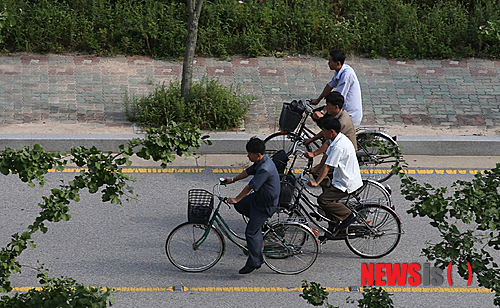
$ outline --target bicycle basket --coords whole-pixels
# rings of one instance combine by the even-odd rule
[[[288,208],[292,205],[293,201],[294,192],[295,188],[296,180],[294,176],[289,174],[281,174],[280,177],[280,189],[279,206],[284,208]]]
[[[213,208],[214,203],[214,199],[213,194],[205,190],[201,189],[193,189],[188,192],[188,221],[194,223],[207,224],[210,218]]]
[[[294,131],[299,124],[302,118],[303,110],[301,111],[296,108],[292,108],[292,103],[284,103],[282,109],[279,121],[280,130],[288,132]]]

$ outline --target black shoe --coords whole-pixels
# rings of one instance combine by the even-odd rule
[[[248,274],[254,271],[255,270],[260,268],[261,266],[254,267],[252,266],[246,265],[241,269],[239,270],[239,274]]]
[[[351,212],[351,214],[338,225],[338,228],[341,229],[347,228],[350,225],[356,220],[356,216],[355,214]]]

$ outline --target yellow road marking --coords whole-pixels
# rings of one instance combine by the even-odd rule
[[[301,287],[290,288],[280,287],[196,287],[189,287],[183,286],[177,287],[171,286],[169,287],[114,287],[115,290],[122,292],[174,292],[179,291],[188,292],[186,291],[197,292],[248,293],[252,293],[259,292],[263,293],[294,292],[303,292]],[[494,293],[494,291],[486,288],[452,287],[383,287],[381,288],[390,293]],[[364,287],[325,287],[325,290],[329,292],[342,292],[363,291]],[[12,289],[15,292],[27,292],[32,289],[41,290],[41,287],[17,287]]]
[[[383,287],[381,288],[390,293],[494,293],[494,291],[490,289],[484,288],[475,288],[443,287]],[[360,286],[359,291],[362,292],[364,288]]]
[[[170,167],[166,168],[156,167],[126,167],[122,168],[122,173],[186,173],[190,174],[195,173],[200,173],[206,170],[215,174],[240,174],[244,169],[242,168],[226,167],[227,168],[217,167]],[[473,175],[486,172],[482,169],[407,169],[400,171],[410,175],[464,175],[469,174]],[[368,169],[360,169],[362,175],[375,174],[386,174],[390,172],[390,170],[380,169],[366,170]],[[82,171],[89,171],[85,168],[73,168],[69,167],[60,172],[67,173],[78,173]],[[302,170],[294,168],[293,173],[300,173]],[[56,169],[50,169],[49,172],[56,173]]]

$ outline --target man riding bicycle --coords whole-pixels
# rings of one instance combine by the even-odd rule
[[[227,177],[225,180],[227,184],[230,184],[247,177],[250,175],[254,175],[251,181],[244,188],[236,198],[228,198],[227,202],[231,204],[235,204],[235,209],[241,214],[249,218],[245,232],[246,241],[249,253],[248,259],[245,265],[239,272],[241,274],[247,274],[261,267],[264,262],[262,251],[263,243],[262,226],[267,219],[273,215],[277,208],[280,191],[280,178],[275,165],[269,157],[264,155],[265,151],[265,143],[259,138],[253,137],[247,142],[246,147],[249,160],[255,164],[246,169],[234,178]],[[252,189],[254,193],[249,194]]]
[[[350,140],[341,132],[341,125],[338,119],[331,117],[322,120],[322,130],[324,138],[332,141],[326,152],[327,157],[320,165],[320,171],[316,180],[309,180],[307,185],[314,187],[318,185],[326,176],[330,168],[334,168],[332,181],[330,187],[324,187],[323,192],[318,198],[318,203],[325,211],[327,218],[341,222],[337,224],[330,223],[328,229],[330,232],[334,233],[335,229],[342,229],[348,227],[356,218],[353,212],[342,203],[337,201],[360,188],[363,184],[354,146]],[[326,233],[318,239],[322,240],[331,239],[330,234]]]

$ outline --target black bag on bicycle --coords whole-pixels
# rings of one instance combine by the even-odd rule
[[[282,109],[279,121],[279,126],[281,131],[289,132],[294,131],[299,124],[302,118],[304,111],[304,106],[301,101],[294,100],[290,103],[284,103]]]
[[[288,208],[292,205],[293,201],[294,192],[295,188],[296,180],[294,176],[289,174],[280,174],[280,190],[279,205],[277,206],[284,208]]]
[[[287,155],[284,150],[280,150],[277,152],[271,157],[276,167],[279,174],[283,174],[285,170],[288,160],[289,160]]]

